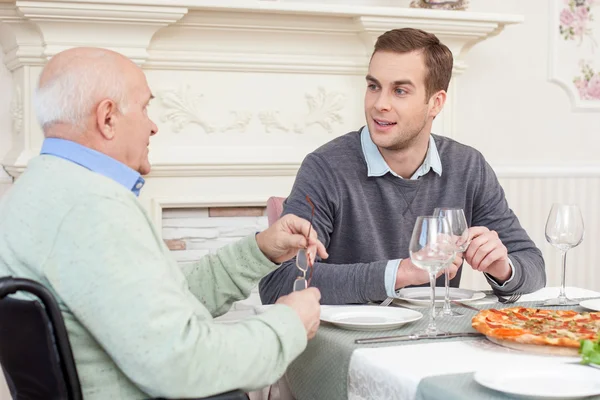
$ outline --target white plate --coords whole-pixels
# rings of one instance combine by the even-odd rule
[[[579,305],[585,308],[595,311],[600,311],[600,299],[592,299],[588,300],[584,300],[579,303]]]
[[[430,305],[430,299],[431,287],[415,287],[413,288],[409,288],[401,289],[398,293],[398,299],[419,305]],[[485,298],[485,293],[466,289],[454,288],[450,288],[449,292],[451,300],[460,301],[473,301]],[[436,296],[435,303],[444,303],[445,287],[436,287],[435,291]]]
[[[474,374],[474,380],[480,384],[491,389],[527,398],[544,399],[576,399],[588,396],[600,395],[600,371],[585,366],[568,364],[554,364],[545,366],[537,364],[535,366],[517,365],[510,369],[504,369],[500,371],[496,368],[479,371]]]
[[[353,330],[389,330],[397,328],[403,324],[421,319],[424,315],[417,311],[404,308],[392,307],[369,306],[365,305],[349,306],[321,306],[321,320],[333,324],[342,328]]]

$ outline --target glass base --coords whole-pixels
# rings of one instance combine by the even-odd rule
[[[550,299],[543,302],[544,307],[545,306],[572,306],[579,305],[579,302],[565,297],[560,299],[560,297],[558,298]]]
[[[414,335],[418,335],[420,337],[432,336],[433,337],[440,334],[449,333],[446,331],[441,329],[436,326],[433,326],[433,328],[430,324],[425,330],[417,331],[419,332],[414,333]]]
[[[443,308],[437,315],[437,317],[460,317],[464,316],[464,314],[456,311],[450,308],[450,309]]]

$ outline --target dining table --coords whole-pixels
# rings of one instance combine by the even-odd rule
[[[533,371],[548,369],[564,369],[587,378],[589,374],[600,384],[600,369],[582,365],[580,356],[559,356],[533,353],[499,345],[481,336],[439,338],[378,343],[357,344],[355,340],[412,334],[425,328],[428,323],[428,306],[396,300],[387,307],[399,307],[419,311],[424,317],[391,330],[351,330],[323,321],[315,337],[309,341],[306,349],[288,368],[285,375],[271,391],[274,398],[285,400],[325,399],[376,400],[459,400],[476,399],[481,400],[514,399],[512,392],[495,390],[481,384],[484,377],[493,378],[523,371],[524,378]],[[476,332],[471,325],[472,317],[483,309],[521,306],[526,307],[538,307],[543,300],[556,297],[559,292],[559,287],[546,287],[536,292],[521,296],[517,302],[503,305],[490,290],[482,299],[463,303],[475,309],[454,305],[463,315],[459,317],[436,317],[438,326],[441,330],[461,333]],[[576,287],[566,287],[567,297],[581,301],[592,298],[600,298],[600,292]],[[543,307],[547,309],[586,311],[591,311],[579,305]],[[330,307],[345,307],[324,305],[322,314]],[[600,400],[600,395],[585,398]],[[381,307],[373,304],[361,307]],[[556,394],[561,394],[558,387]]]

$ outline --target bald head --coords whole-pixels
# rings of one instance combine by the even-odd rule
[[[80,133],[86,130],[87,121],[92,114],[96,105],[104,99],[112,99],[121,110],[126,108],[127,96],[128,74],[142,73],[137,66],[123,55],[109,50],[97,48],[74,48],[62,52],[54,56],[47,64],[41,73],[38,86],[34,98],[34,105],[37,118],[47,136],[52,136],[50,128],[57,124],[66,125],[70,127],[69,131]]]

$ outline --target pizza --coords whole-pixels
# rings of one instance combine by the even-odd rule
[[[600,332],[600,312],[579,312],[567,310],[557,310],[517,307],[501,309],[489,309],[481,311],[472,318],[472,327],[494,341],[499,341],[533,345],[551,346],[571,348],[579,348],[581,340],[588,339],[593,340],[597,339]]]

